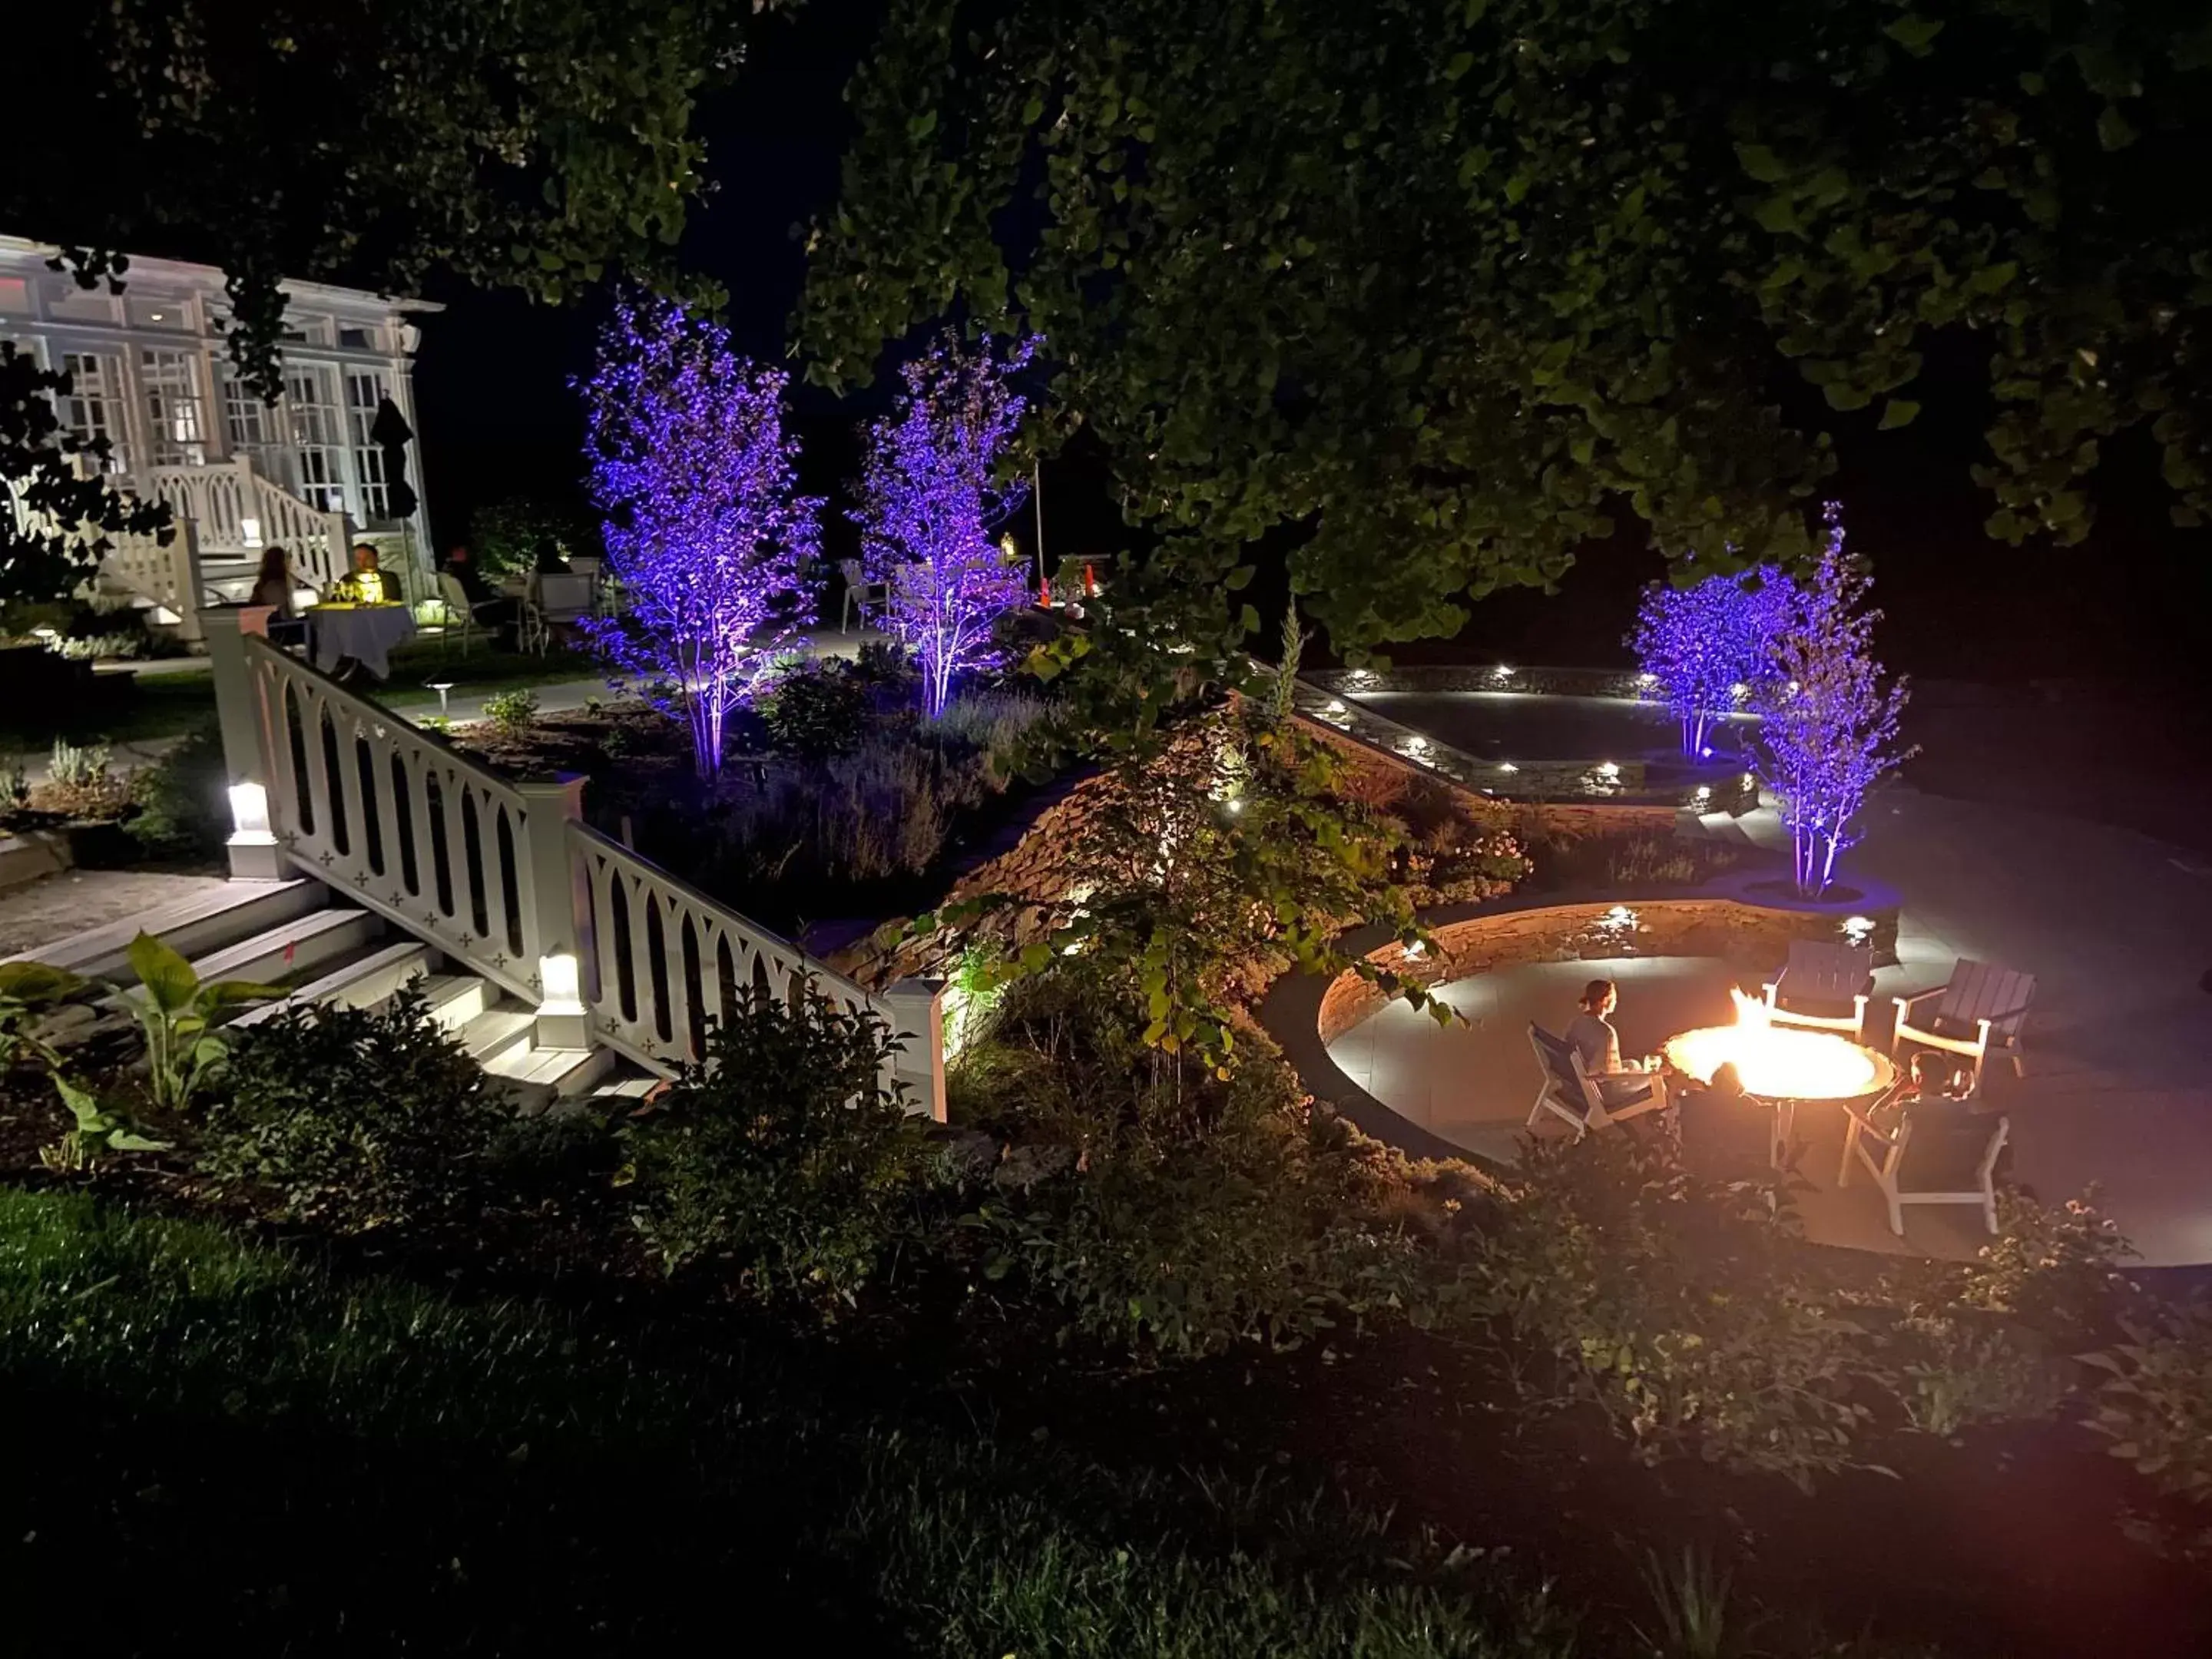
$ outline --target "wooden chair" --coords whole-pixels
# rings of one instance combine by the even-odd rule
[[[1903,1207],[1910,1204],[1979,1205],[1988,1231],[1996,1233],[1994,1169],[2008,1136],[2008,1120],[2002,1115],[1974,1114],[1961,1103],[1945,1100],[1910,1104],[1894,1129],[1881,1127],[1872,1109],[1866,1112],[1846,1103],[1849,1121],[1838,1188],[1847,1186],[1854,1158],[1864,1164],[1884,1194],[1892,1233],[1903,1236]]]
[[[1659,1073],[1626,1073],[1594,1076],[1586,1070],[1579,1050],[1531,1022],[1528,1036],[1542,1072],[1542,1083],[1526,1126],[1533,1130],[1548,1111],[1574,1127],[1577,1139],[1589,1131],[1670,1107],[1664,1076]],[[1614,1085],[1615,1099],[1607,1103],[1603,1085]]]
[[[2017,1077],[2022,1074],[2021,1048],[2023,1025],[2036,988],[2033,976],[1960,957],[1946,985],[1913,996],[1894,999],[1897,1014],[1892,1048],[1893,1055],[1899,1042],[1910,1042],[1966,1056],[1974,1063],[1974,1087],[1978,1091],[1988,1056],[1993,1054],[2009,1060]]]
[[[1800,939],[1791,942],[1787,962],[1778,979],[1763,987],[1770,1022],[1847,1033],[1854,1042],[1863,1042],[1864,1020],[1873,981],[1872,946]]]

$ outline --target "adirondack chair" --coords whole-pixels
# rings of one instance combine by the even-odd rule
[[[1850,1120],[1838,1186],[1847,1186],[1854,1158],[1866,1167],[1886,1199],[1891,1231],[1902,1237],[1904,1206],[1936,1204],[1978,1205],[1989,1232],[1997,1232],[1994,1182],[1994,1168],[2008,1136],[2008,1121],[2005,1116],[1975,1114],[1960,1103],[1948,1101],[1908,1109],[1894,1127],[1884,1127],[1878,1115],[1845,1105]]]
[[[1975,1089],[1978,1090],[1988,1057],[1994,1054],[2011,1062],[2016,1076],[2023,1074],[2021,1051],[2022,1029],[2035,988],[2033,976],[1960,957],[1947,985],[1910,997],[1894,999],[1897,1012],[1892,1052],[1906,1041],[1966,1056],[1974,1062]]]
[[[1770,1022],[1848,1033],[1853,1041],[1863,1042],[1864,1021],[1872,981],[1873,953],[1870,946],[1800,939],[1791,942],[1786,965],[1778,978],[1763,988]]]
[[[1577,1139],[1589,1131],[1669,1107],[1665,1076],[1656,1073],[1590,1074],[1585,1067],[1581,1054],[1571,1044],[1531,1022],[1528,1036],[1542,1074],[1542,1083],[1526,1126],[1533,1130],[1548,1111],[1574,1127]],[[1608,1103],[1603,1085],[1610,1083],[1613,1097]]]

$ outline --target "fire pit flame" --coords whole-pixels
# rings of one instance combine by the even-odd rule
[[[1765,1005],[1732,989],[1736,1016],[1734,1024],[1694,1029],[1671,1038],[1663,1045],[1667,1059],[1680,1071],[1708,1084],[1723,1064],[1734,1064],[1741,1087],[1749,1094],[1772,1099],[1850,1099],[1869,1093],[1878,1085],[1881,1073],[1875,1055],[1847,1038],[1819,1031],[1771,1025]]]

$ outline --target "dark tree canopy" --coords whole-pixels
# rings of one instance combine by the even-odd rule
[[[1711,565],[1801,556],[1809,500],[1832,461],[1826,434],[1792,428],[1777,408],[1778,367],[1802,374],[1839,411],[1877,406],[1884,426],[1909,423],[1929,396],[1921,354],[1932,331],[1970,329],[1986,347],[1997,413],[1979,477],[1993,495],[1992,533],[2079,540],[2093,520],[2087,482],[2106,438],[2149,424],[2185,523],[2205,507],[2212,198],[2190,185],[2212,166],[2212,23],[2201,0],[1965,0],[1919,13],[1894,0],[893,0],[885,37],[848,92],[860,125],[836,212],[816,227],[798,340],[823,384],[865,382],[884,344],[946,313],[1042,332],[1059,368],[1057,417],[1105,441],[1137,522],[1237,544],[1283,527],[1302,536],[1291,570],[1308,608],[1352,647],[1450,629],[1467,596],[1559,575],[1577,544],[1632,510],[1667,552]]]
[[[434,270],[558,301],[617,263],[650,272],[666,268],[688,206],[703,190],[703,147],[690,130],[696,100],[736,70],[752,0],[100,0],[100,3],[27,6],[9,19],[7,88],[15,146],[0,179],[0,227],[64,246],[83,276],[109,276],[116,253],[156,252],[219,264],[229,276],[237,309],[231,349],[243,368],[273,398],[283,277],[329,280],[408,292]]]

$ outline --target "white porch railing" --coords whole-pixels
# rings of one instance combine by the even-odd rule
[[[268,821],[234,837],[234,873],[275,874],[239,857],[240,848],[276,854],[536,1007],[544,1047],[576,1046],[545,1034],[574,1030],[665,1075],[704,1056],[708,1023],[726,1018],[747,983],[785,1001],[806,984],[849,1011],[873,1010],[904,1045],[888,1070],[914,1090],[923,1109],[943,1117],[941,1008],[935,985],[909,981],[878,995],[811,960],[797,947],[581,823],[581,781],[511,781],[240,629],[256,612],[226,607],[203,611],[231,779],[264,788]]]
[[[166,545],[151,535],[120,534],[110,537],[111,549],[102,560],[100,574],[111,584],[152,602],[162,614],[156,618],[174,628],[178,637],[190,642],[201,639],[198,614],[204,599],[198,548],[194,523],[182,519],[174,526]]]
[[[195,526],[202,555],[249,556],[270,545],[285,546],[295,574],[319,590],[345,574],[349,569],[349,533],[344,514],[314,507],[257,471],[249,458],[242,455],[204,465],[165,465],[147,468],[123,480],[128,486],[169,504],[178,519]]]

